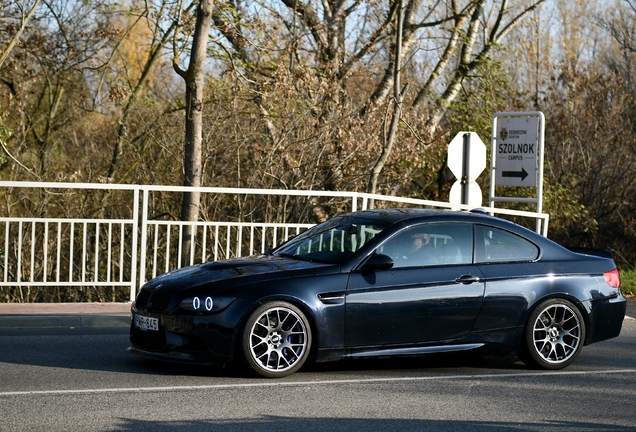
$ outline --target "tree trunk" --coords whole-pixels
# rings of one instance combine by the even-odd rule
[[[184,186],[195,187],[201,187],[202,152],[203,94],[205,82],[205,66],[207,45],[212,18],[213,0],[201,0],[197,10],[197,17],[189,66],[186,71],[181,70],[177,64],[178,58],[173,58],[173,65],[178,74],[184,78],[186,86],[185,99],[186,103],[184,167]],[[181,215],[181,220],[193,222],[198,221],[200,202],[200,192],[194,191],[192,192],[184,192],[183,197]],[[182,240],[182,266],[189,265],[193,262],[193,254],[196,231],[192,224],[183,227]]]
[[[396,137],[398,124],[402,114],[402,108],[403,92],[400,92],[400,75],[402,50],[403,18],[403,0],[400,0],[399,3],[397,16],[395,52],[393,84],[394,93],[393,110],[391,122],[387,133],[384,132],[386,124],[382,133],[383,150],[379,158],[371,171],[369,183],[367,189],[368,193],[375,194],[377,190],[377,185],[379,177],[390,154]],[[369,208],[374,208],[374,199],[369,201]]]

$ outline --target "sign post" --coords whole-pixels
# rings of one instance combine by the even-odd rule
[[[493,207],[495,202],[520,202],[535,203],[538,214],[542,212],[543,174],[544,150],[545,120],[543,112],[512,112],[496,113],[493,117],[492,123],[491,152],[491,176],[489,200],[489,206]],[[495,186],[536,187],[536,196],[532,198],[496,196]]]

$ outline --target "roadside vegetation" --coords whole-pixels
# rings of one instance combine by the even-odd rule
[[[623,294],[630,299],[636,299],[636,269],[621,271],[620,273],[622,289]]]
[[[362,1],[210,0],[170,1],[0,0],[0,180],[116,183],[322,190],[352,190],[447,201],[454,178],[446,167],[446,146],[459,131],[475,131],[488,144],[495,112],[542,111],[547,119],[543,210],[550,215],[549,237],[568,246],[594,247],[611,251],[622,270],[626,293],[636,264],[636,69],[636,0],[574,2],[567,0]],[[196,196],[167,196],[151,212],[154,218],[318,222],[342,210],[335,201],[310,201],[291,209],[282,202],[246,203],[223,197],[201,203]],[[105,214],[117,218],[123,210],[120,197],[107,191],[100,197],[0,190],[0,215],[82,217]],[[489,175],[486,171],[478,181],[487,196]],[[535,192],[521,187],[505,193],[529,196]],[[201,50],[191,49],[202,44],[208,61],[201,62]],[[15,300],[5,292],[0,301]],[[522,204],[517,209],[535,210]]]

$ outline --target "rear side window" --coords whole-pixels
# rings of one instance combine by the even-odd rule
[[[476,238],[475,243],[476,262],[484,263],[493,262],[529,261],[536,259],[540,253],[538,247],[531,242],[515,234],[496,228],[478,225],[475,231]]]

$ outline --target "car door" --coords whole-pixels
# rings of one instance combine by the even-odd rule
[[[527,309],[531,303],[554,272],[551,263],[545,263],[535,262],[540,252],[538,246],[526,239],[514,233],[495,227],[477,224],[474,228],[475,232],[475,248],[474,261],[484,275],[487,285],[483,303],[479,318],[475,326],[475,331],[489,331],[494,329],[509,328],[521,325]]]
[[[345,335],[347,347],[359,347],[392,344],[416,344],[460,338],[470,333],[479,311],[484,291],[483,275],[473,263],[473,246],[472,223],[428,223],[405,229],[378,247],[376,253],[390,255],[394,261],[394,267],[388,270],[355,271],[350,275],[345,301]],[[412,239],[418,235],[424,238],[429,237],[428,243],[419,248],[419,255],[411,245]]]

